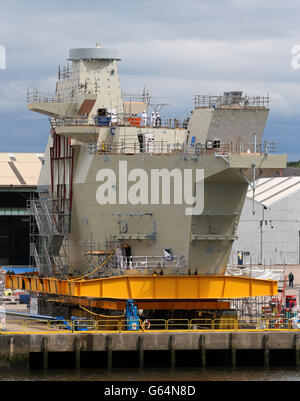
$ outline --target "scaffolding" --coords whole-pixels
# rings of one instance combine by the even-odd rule
[[[114,252],[114,249],[120,247],[121,243],[118,241],[109,240],[104,242],[95,241],[93,238],[92,233],[89,240],[79,241],[79,246],[80,252],[83,256],[84,275],[89,274],[95,270],[99,266]],[[111,257],[104,266],[95,273],[90,275],[89,278],[95,278],[100,277],[107,268],[113,268]]]
[[[238,265],[228,264],[226,274],[232,276],[250,277],[251,278],[266,279],[277,280],[278,282],[279,291],[284,292],[283,290],[285,282],[285,266],[277,266],[253,264],[251,263],[247,265]],[[267,310],[270,314],[272,310],[271,304],[275,302],[279,302],[278,297],[270,296],[265,296],[263,297],[251,297],[231,300],[231,307],[236,310],[238,317],[239,318],[255,324],[255,320],[260,317],[265,315]]]
[[[66,200],[64,200],[64,210],[60,207],[62,203],[61,199],[45,198],[40,194],[40,199],[30,199],[27,204],[28,212],[30,216],[30,266],[36,265],[40,275],[47,277],[54,276],[62,278],[66,277],[70,274],[71,268],[71,264],[69,258],[69,238],[70,216],[69,208],[65,208]]]
[[[28,213],[30,216],[30,265],[37,266],[40,276],[48,277],[67,278],[73,271],[69,256],[70,215],[72,203],[72,190],[74,150],[69,139],[56,134],[55,129],[50,119],[51,133],[53,140],[53,145],[50,149],[51,192],[51,196],[48,188],[43,188],[39,190],[38,198],[32,196],[27,205]]]
[[[231,304],[231,309],[234,309],[237,313],[237,317],[242,320],[246,321],[255,325],[257,320],[264,312],[269,306],[272,301],[273,296],[259,296],[255,297],[237,298],[228,300]]]
[[[170,272],[179,274],[181,270],[186,267],[186,262],[183,255],[170,255],[164,256],[142,255],[134,256],[130,254],[130,246],[124,243],[120,240],[112,239],[102,243],[97,241],[93,240],[91,234],[91,239],[79,242],[79,248],[82,255],[84,255],[83,261],[84,271],[83,275],[92,278],[99,278],[107,276],[130,274],[130,270],[138,274],[170,274]]]

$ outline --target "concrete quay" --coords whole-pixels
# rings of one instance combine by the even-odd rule
[[[268,367],[272,365],[282,364],[300,367],[300,332],[262,332],[227,332],[171,332],[166,333],[158,332],[136,333],[91,333],[7,334],[0,335],[0,368],[45,369],[63,367],[76,369],[104,367],[108,368],[128,366],[144,367],[149,366],[203,366],[263,366]]]

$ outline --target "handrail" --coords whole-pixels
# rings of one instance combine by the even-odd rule
[[[197,143],[194,145],[177,142],[174,143],[160,140],[151,139],[151,140],[140,143],[137,136],[135,137],[128,137],[120,138],[114,142],[99,142],[89,143],[89,150],[90,154],[127,154],[176,155],[180,154],[197,156],[216,155],[227,155],[234,154],[243,155],[248,154],[265,155],[271,153],[279,153],[278,145],[274,142],[270,143],[264,142],[256,144],[243,142],[230,142],[218,143],[217,145],[205,143],[205,144]]]
[[[194,98],[195,107],[199,108],[210,107],[218,108],[227,107],[235,107],[233,106],[244,107],[269,108],[270,104],[270,96],[252,96],[242,95],[242,92],[228,92],[221,95],[195,95]]]
[[[117,257],[115,256],[112,258],[113,266],[117,268],[132,269],[136,269],[141,270],[157,268],[158,269],[171,268],[175,268],[179,269],[185,266],[185,262],[184,255],[173,255],[169,258],[162,256],[123,256]]]
[[[133,333],[140,332],[148,333],[153,332],[218,332],[224,331],[231,332],[244,332],[249,331],[256,332],[269,331],[300,332],[300,326],[295,327],[291,318],[259,318],[249,321],[232,317],[224,317],[212,319],[206,318],[182,319],[148,319],[140,320],[139,330],[129,330],[130,323],[125,319],[112,319],[108,316],[111,319],[101,319],[99,320],[89,319],[63,320],[65,319],[34,320],[30,319],[20,320],[6,320],[5,330],[0,330],[0,335],[15,333],[46,333],[48,334],[60,332],[69,333],[91,332],[95,333],[100,332],[129,332]]]
[[[79,126],[95,127],[120,126],[135,127],[143,129],[144,128],[153,128],[176,129],[187,129],[189,124],[189,118],[162,118],[160,117],[156,120],[148,116],[146,117],[139,117],[123,113],[117,113],[113,114],[108,114],[107,116],[103,117],[95,115],[87,116],[65,117],[50,118],[53,127],[57,127],[66,126],[66,127]]]

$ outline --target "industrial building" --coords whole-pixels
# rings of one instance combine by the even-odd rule
[[[43,154],[29,153],[0,153],[0,265],[5,266],[24,266],[28,265],[30,260],[29,241],[30,230],[29,217],[27,210],[27,201],[33,198],[36,194],[37,182],[43,160]]]
[[[253,200],[253,190],[249,187],[246,200],[241,215],[237,233],[238,238],[233,245],[229,261],[230,264],[252,264],[273,265],[278,264],[282,265],[286,264],[293,265],[300,264],[300,169],[293,168],[281,171],[281,176],[257,179]]]

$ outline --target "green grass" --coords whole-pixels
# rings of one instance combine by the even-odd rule
[[[287,166],[292,167],[300,168],[300,160],[298,161],[289,162],[288,161]]]

